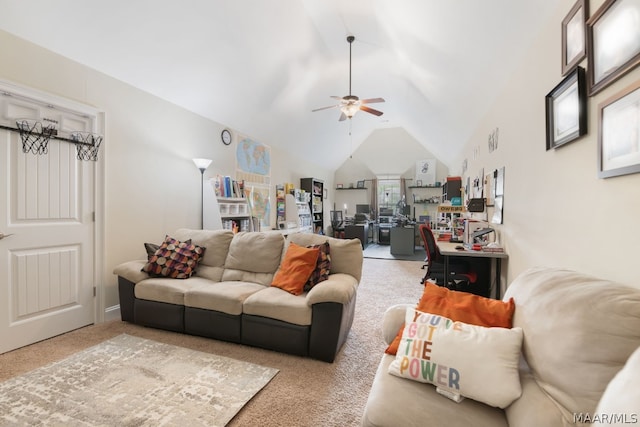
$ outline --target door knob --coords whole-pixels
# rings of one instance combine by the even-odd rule
[[[8,237],[12,235],[13,234],[5,234],[0,232],[0,240],[5,239],[3,238]]]

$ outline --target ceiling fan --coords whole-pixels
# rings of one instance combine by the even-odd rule
[[[377,116],[382,116],[383,112],[369,107],[364,104],[368,104],[384,102],[386,101],[382,98],[374,98],[361,100],[356,96],[351,94],[351,47],[356,36],[350,35],[346,37],[349,44],[349,94],[343,97],[333,96],[330,97],[341,101],[340,103],[335,105],[324,107],[312,110],[314,112],[337,107],[340,107],[341,113],[338,121],[343,121],[348,118],[351,119],[359,109],[361,110]]]

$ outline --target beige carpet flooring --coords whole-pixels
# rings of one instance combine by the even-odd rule
[[[0,355],[0,381],[4,380],[66,357],[81,350],[123,333],[275,368],[280,370],[279,374],[243,408],[228,425],[233,426],[358,426],[375,371],[385,348],[381,335],[381,317],[387,307],[399,303],[417,303],[422,291],[419,281],[423,277],[422,262],[372,259],[364,259],[363,276],[358,292],[354,323],[346,343],[333,364],[230,343],[147,328],[119,321],[113,321],[80,329],[42,342]]]

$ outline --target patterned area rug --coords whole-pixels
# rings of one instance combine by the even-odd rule
[[[278,370],[215,355],[135,337],[123,334],[50,365],[0,383],[0,425],[131,426],[225,426],[240,409],[276,375]]]

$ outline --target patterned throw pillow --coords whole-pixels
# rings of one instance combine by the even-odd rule
[[[153,255],[155,255],[155,252],[159,249],[160,245],[155,244],[151,243],[144,243],[145,250],[147,254],[147,257],[148,261],[150,260]]]
[[[190,277],[194,272],[206,248],[201,247],[193,244],[189,241],[185,242],[181,242],[167,235],[163,243],[154,254],[149,259],[147,264],[143,267],[142,271],[146,272],[153,276],[159,276],[180,279],[185,279]]]
[[[155,244],[151,243],[144,243],[145,251],[146,251],[148,260],[153,256],[154,256],[156,251],[160,248],[160,245]],[[190,239],[189,239],[184,242],[184,243],[191,244],[192,240]]]
[[[319,249],[318,260],[315,268],[306,284],[305,283],[304,291],[308,291],[317,284],[328,279],[330,271],[331,265],[330,246],[328,242],[318,245],[306,246],[309,248],[315,248]]]

